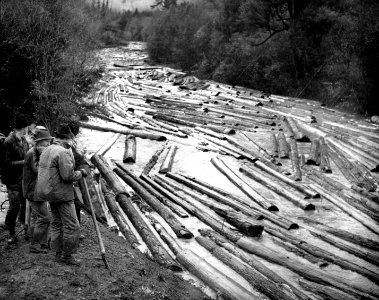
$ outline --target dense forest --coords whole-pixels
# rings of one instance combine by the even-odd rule
[[[379,1],[373,0],[302,0],[199,0],[188,2],[172,0],[156,0],[150,11],[114,11],[107,0],[18,0],[1,0],[0,5],[0,110],[3,116],[0,120],[0,131],[9,130],[16,115],[24,114],[30,119],[54,129],[56,123],[73,115],[80,115],[82,107],[76,104],[102,72],[96,66],[94,51],[100,47],[121,45],[130,40],[146,41],[151,59],[158,63],[174,65],[202,78],[258,89],[265,92],[319,100],[330,106],[336,106],[365,115],[379,114],[379,86],[376,81],[375,71],[379,69]]]

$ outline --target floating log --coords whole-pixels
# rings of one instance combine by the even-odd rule
[[[196,128],[195,126],[195,130],[196,130],[204,134],[217,138],[222,140],[226,140],[227,139],[225,135],[218,133],[215,132],[211,130],[205,129],[201,127],[197,126]]]
[[[178,147],[175,145],[171,145],[169,148],[165,158],[160,168],[159,173],[166,173],[170,171],[171,171],[172,166],[174,159],[174,157]]]
[[[319,162],[320,160],[319,166],[320,164],[320,170],[324,173],[332,173],[332,170],[330,166],[329,156],[328,152],[328,148],[323,137],[320,137],[319,139],[320,149]]]
[[[264,226],[259,222],[239,212],[232,210],[227,206],[213,201],[200,196],[193,192],[180,186],[174,182],[167,180],[167,179],[157,175],[156,177],[162,181],[176,190],[181,191],[192,197],[192,198],[209,207],[213,210],[218,214],[224,218],[232,225],[239,229],[243,233],[249,236],[256,237],[261,236]]]
[[[134,249],[135,248],[139,245],[139,243],[137,239],[127,224],[119,210],[117,205],[116,202],[114,193],[110,191],[104,179],[100,180],[101,187],[104,197],[104,199],[108,208],[120,231],[129,243],[133,245]]]
[[[279,228],[274,228],[270,226],[266,226],[265,229],[268,233],[281,239],[286,242],[288,242],[305,251],[312,255],[339,266],[345,269],[354,271],[366,277],[375,283],[379,283],[379,274],[369,270],[361,266],[349,261],[326,250],[308,243],[294,235],[284,231]],[[310,232],[319,238],[326,233],[319,233],[315,230],[311,230]],[[327,241],[335,246],[339,242],[334,240],[336,239],[331,238]],[[332,242],[335,241],[335,243]]]
[[[284,134],[281,132],[279,132],[277,138],[278,144],[278,148],[279,158],[289,158],[289,147]]]
[[[212,164],[222,173],[234,184],[246,194],[250,198],[256,202],[261,206],[266,209],[270,211],[279,211],[278,207],[263,197],[259,194],[250,186],[238,176],[219,158],[213,157],[211,160]]]
[[[297,224],[280,216],[274,214],[262,208],[254,202],[238,197],[223,190],[215,187],[208,188],[209,185],[203,185],[201,181],[197,180],[193,183],[193,177],[188,179],[181,175],[168,172],[167,176],[181,183],[213,198],[220,202],[230,206],[239,211],[240,211],[249,216],[259,220],[262,219],[262,216],[271,222],[287,230],[295,229],[299,228]]]
[[[286,290],[279,286],[256,270],[239,261],[231,254],[225,249],[220,247],[214,242],[210,239],[202,236],[197,236],[196,239],[199,244],[205,248],[217,258],[230,267],[238,273],[242,275],[252,286],[260,292],[268,296],[270,299],[285,300],[285,299],[292,300],[294,295],[286,293]]]
[[[182,238],[189,239],[193,237],[193,234],[174,216],[172,212],[157,199],[146,190],[140,183],[141,180],[129,171],[119,163],[116,162],[116,165],[120,168],[117,168],[113,171],[121,178],[143,199],[156,211],[161,215],[161,216],[170,226],[178,238]]]
[[[116,133],[98,150],[95,154],[99,155],[104,156],[109,149],[115,144],[121,135],[121,133]]]
[[[296,260],[294,260],[287,256],[274,251],[262,245],[259,241],[256,241],[250,238],[249,243],[243,243],[246,241],[239,241],[236,243],[238,247],[248,252],[263,258],[273,263],[286,267],[309,280],[322,284],[330,285],[340,290],[348,293],[357,297],[366,297],[369,299],[375,299],[375,297],[352,287],[352,282],[346,283],[346,279],[344,278],[329,274],[321,270],[300,263]],[[210,230],[199,230],[202,236],[210,237],[217,244],[227,248],[229,251],[230,244],[224,237]]]
[[[270,155],[275,157],[279,157],[278,150],[278,142],[274,133],[272,133],[270,134],[269,143],[269,151],[268,151]]]
[[[289,126],[294,134],[294,137],[296,141],[301,142],[309,142],[309,138],[306,136],[304,134],[299,128],[296,121],[291,117],[287,117],[286,120],[287,121]]]
[[[356,300],[357,298],[347,293],[340,291],[339,289],[327,286],[324,284],[320,284],[313,282],[311,283],[301,278],[298,281],[300,285],[301,286],[307,290],[313,293],[322,297],[321,299],[338,300],[344,299],[345,300]]]
[[[166,142],[163,146],[156,151],[145,166],[142,172],[142,174],[146,174],[146,175],[150,173],[150,172],[154,167],[156,163],[157,162],[159,157],[166,147],[167,145],[167,143]]]
[[[246,166],[242,166],[239,170],[240,171],[249,177],[273,190],[277,194],[281,195],[292,202],[295,205],[305,210],[315,210],[315,206],[287,190],[285,187],[278,184],[273,181],[265,176],[264,174]]]
[[[235,129],[226,127],[224,127],[216,125],[206,124],[208,125],[204,125],[204,127],[213,131],[220,134],[225,135],[223,134],[232,135],[236,133]]]
[[[249,292],[239,284],[229,277],[225,275],[211,265],[206,261],[198,256],[190,250],[188,249],[183,250],[173,239],[165,229],[157,221],[154,226],[161,237],[169,246],[176,256],[177,261],[193,274],[199,278],[210,287],[227,299],[238,300],[244,299],[249,300],[257,299],[259,298]]]
[[[115,196],[122,194],[128,195],[124,187],[116,176],[102,156],[98,155],[93,155],[91,158],[91,162],[97,167],[102,176],[115,194]]]
[[[311,147],[310,152],[306,161],[306,164],[309,165],[319,165],[320,163],[320,142],[318,139],[314,139],[311,144]]]
[[[166,137],[164,136],[155,134],[140,130],[126,129],[117,129],[109,127],[104,126],[100,126],[82,122],[80,122],[80,126],[84,128],[86,128],[99,131],[110,132],[114,132],[123,134],[127,135],[131,134],[137,137],[148,139],[161,141],[165,141]]]
[[[302,175],[300,167],[298,150],[296,140],[294,139],[289,139],[290,153],[291,160],[294,180],[297,181],[301,181],[302,177]]]
[[[123,158],[123,162],[126,163],[135,163],[136,161],[136,140],[135,136],[131,135],[127,135],[125,139],[125,148]]]

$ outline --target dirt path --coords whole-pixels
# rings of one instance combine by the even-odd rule
[[[86,236],[80,243],[77,256],[83,263],[81,267],[74,267],[63,265],[54,261],[53,253],[45,254],[30,254],[28,244],[20,233],[19,244],[11,247],[6,244],[7,233],[4,228],[0,228],[0,299],[134,299],[205,299],[204,295],[200,290],[170,271],[150,260],[143,254],[137,250],[131,248],[121,237],[102,226],[100,228],[107,250],[106,256],[111,268],[113,276],[106,270],[100,257],[97,240],[92,221],[89,216],[83,215],[81,233]]]

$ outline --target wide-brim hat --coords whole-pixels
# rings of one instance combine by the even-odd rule
[[[54,138],[50,135],[50,132],[46,129],[44,130],[39,130],[35,133],[34,140],[36,142],[44,140],[50,140]]]
[[[66,139],[72,139],[74,138],[74,134],[71,131],[70,126],[69,128],[68,124],[60,124],[57,129],[54,133],[57,138]]]

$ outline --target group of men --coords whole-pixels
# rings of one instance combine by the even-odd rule
[[[23,118],[18,118],[15,123],[14,129],[5,140],[2,145],[4,156],[4,161],[2,165],[1,180],[7,187],[9,206],[6,216],[5,224],[9,232],[8,244],[17,244],[16,226],[17,216],[20,223],[24,225],[29,222],[25,219],[26,202],[30,205],[31,211],[32,226],[30,252],[35,253],[48,253],[49,249],[55,252],[55,261],[73,265],[80,265],[80,261],[73,256],[77,249],[79,241],[79,230],[80,210],[79,205],[75,206],[74,183],[87,175],[87,171],[82,166],[83,158],[73,146],[75,136],[78,132],[78,127],[66,124],[61,124],[54,133],[54,137],[51,136],[49,130],[42,126],[36,126],[31,133],[27,136],[28,122]],[[27,140],[31,135],[31,139]]]

